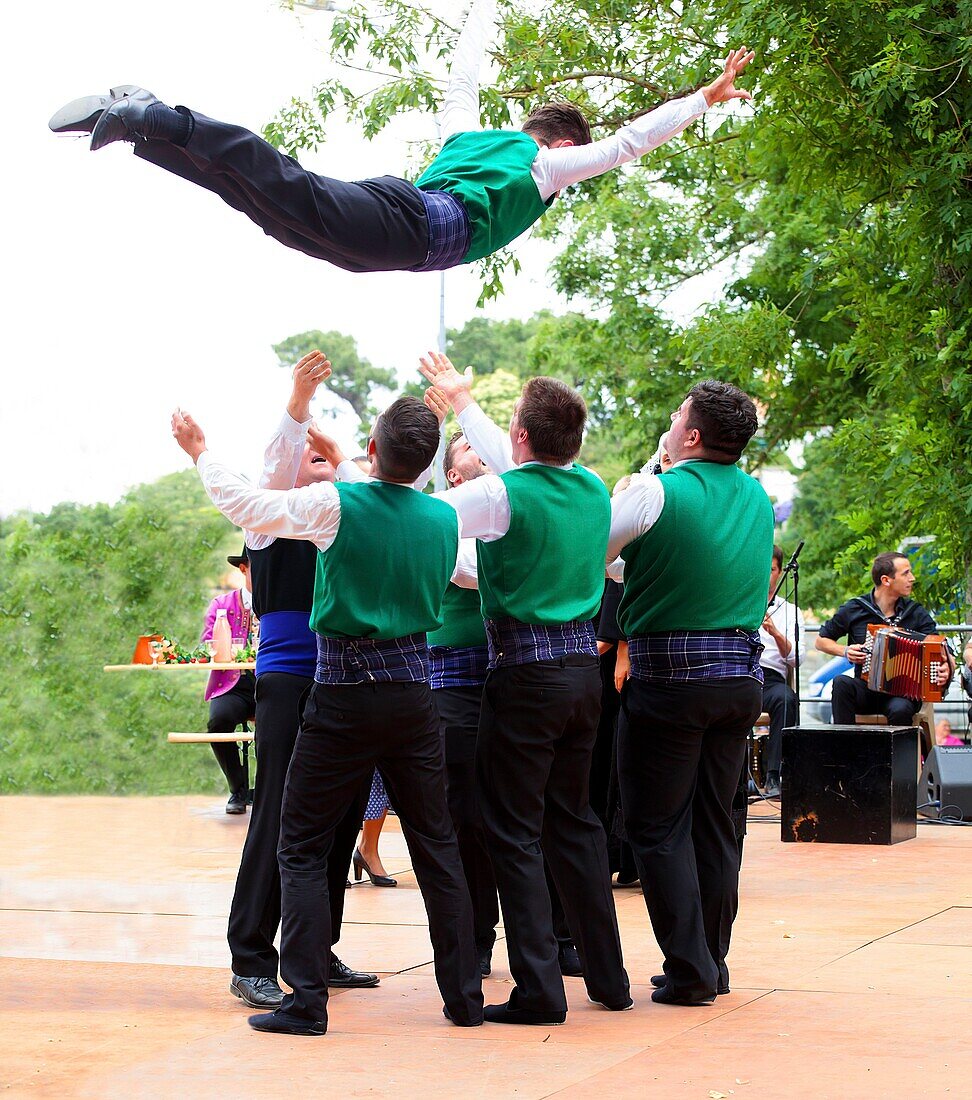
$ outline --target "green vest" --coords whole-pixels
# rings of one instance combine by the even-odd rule
[[[542,216],[552,200],[542,201],[530,171],[538,152],[537,142],[530,136],[519,131],[488,130],[457,133],[449,137],[436,158],[416,182],[418,189],[445,191],[463,202],[470,222],[471,242],[462,262],[470,262],[492,254],[519,236]]]
[[[626,636],[683,630],[704,631],[738,628],[757,631],[766,613],[773,542],[774,518],[772,506],[760,483],[735,466],[695,460],[661,475],[665,502],[657,523],[621,551],[625,564],[623,593],[618,614],[619,626]]]
[[[309,624],[314,631],[327,637],[389,639],[439,628],[443,595],[455,570],[458,541],[457,513],[448,505],[406,486],[377,481],[362,482],[336,483],[341,505],[340,524],[334,543],[317,557],[314,600]]]
[[[605,563],[611,516],[609,492],[597,477],[576,464],[566,470],[533,462],[500,475],[506,486],[511,510],[509,533],[493,542],[476,542],[483,617],[490,619],[510,617],[529,624],[557,625],[576,620],[592,619],[598,612],[604,587]]]
[[[478,590],[462,588],[455,584],[449,583],[442,604],[442,614],[443,624],[437,631],[429,633],[428,640],[429,646],[442,646],[458,648],[485,647],[487,642],[483,617],[481,609],[481,598]]]

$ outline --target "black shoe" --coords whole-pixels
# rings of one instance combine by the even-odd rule
[[[488,948],[477,951],[477,956],[480,974],[483,977],[489,976],[491,972],[491,954],[492,952],[490,948]]]
[[[488,1022],[508,1024],[557,1026],[563,1024],[566,1018],[566,1011],[538,1011],[517,1007],[517,992],[514,988],[507,1003],[496,1005],[488,1005],[484,1007],[484,1020]]]
[[[275,978],[271,977],[241,977],[234,973],[231,978],[230,991],[233,995],[249,1006],[257,1009],[276,1008],[281,1004],[284,996]]]
[[[247,806],[245,790],[233,791],[226,805],[225,811],[227,814],[236,815],[245,814]]]
[[[114,99],[102,113],[92,131],[90,149],[95,151],[115,141],[124,140],[132,141],[140,136],[145,120],[146,109],[159,101],[150,91],[134,86],[125,86],[129,89],[123,95]]]
[[[353,971],[336,956],[332,953],[328,977],[328,987],[355,988],[369,988],[379,985],[379,975],[371,973]]]
[[[715,1000],[716,994],[706,995],[684,996],[672,991],[670,986],[666,985],[654,989],[651,995],[652,1002],[661,1004],[697,1007],[711,1005]]]
[[[93,95],[74,100],[61,108],[49,120],[49,128],[56,133],[72,132],[91,133],[104,111],[117,99],[139,90],[135,85],[124,85],[110,89],[109,95]]]
[[[288,1015],[278,1012],[267,1014],[250,1016],[247,1021],[251,1027],[259,1031],[297,1035],[319,1036],[326,1034],[326,1022],[322,1020],[318,1021],[312,1021]]]
[[[564,976],[570,976],[583,977],[583,972],[580,960],[579,955],[575,946],[571,944],[569,945],[560,945],[558,948],[558,960],[561,973]]]
[[[668,980],[665,974],[654,975],[650,978],[651,984],[656,988],[663,988],[668,985]],[[731,991],[729,985],[720,983],[717,989],[717,995],[728,995]]]
[[[619,887],[640,886],[640,880],[637,871],[619,871],[615,880],[615,885]]]
[[[443,1006],[443,1014],[445,1018],[456,1026],[463,1027],[474,1027],[481,1026],[484,1021],[482,1018],[468,1023],[461,1024],[456,1022],[449,1010],[447,1006]]]
[[[766,786],[763,793],[765,798],[778,799],[781,797],[780,782],[780,776],[776,773],[768,773]]]
[[[588,1001],[592,1004],[610,1011],[618,1012],[619,1011],[627,1011],[633,1009],[634,1005],[633,999],[629,996],[625,1002],[616,1004],[610,1004],[596,1000],[588,996]]]
[[[376,874],[372,872],[369,866],[361,855],[359,850],[356,849],[353,856],[353,861],[355,881],[360,881],[362,877],[362,872],[366,873],[372,885],[380,887],[396,887],[398,884],[396,879],[389,876]]]

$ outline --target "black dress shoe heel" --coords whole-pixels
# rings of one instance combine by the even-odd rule
[[[150,92],[136,86],[126,85],[116,90],[124,93],[114,98],[101,114],[91,133],[90,151],[95,151],[115,141],[133,141],[141,136],[147,109],[160,101]]]
[[[231,979],[230,988],[231,993],[250,1007],[258,1009],[273,1009],[278,1007],[282,1002],[284,995],[275,978],[269,977],[246,977],[233,974]]]
[[[332,953],[330,963],[327,983],[329,988],[333,987],[350,988],[370,988],[379,985],[379,975],[372,973],[354,971]]]
[[[651,975],[650,982],[656,988],[663,988],[669,983],[666,974]],[[724,983],[721,982],[717,988],[717,996],[728,995],[731,991],[728,982]]]
[[[398,884],[396,879],[386,875],[374,874],[367,863],[361,855],[359,850],[356,849],[353,856],[353,861],[355,880],[360,881],[362,877],[362,872],[366,873],[372,885],[380,887],[396,887]]]
[[[297,1017],[289,1016],[279,1012],[250,1016],[247,1021],[254,1030],[281,1034],[318,1036],[326,1034],[326,1021],[313,1021]]]

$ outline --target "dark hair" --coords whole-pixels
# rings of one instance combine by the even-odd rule
[[[542,145],[547,146],[560,139],[571,139],[575,145],[585,145],[591,142],[590,124],[581,110],[570,101],[556,101],[534,108],[527,116],[522,125],[522,131],[536,138]]]
[[[444,451],[443,458],[443,472],[447,477],[449,471],[452,466],[454,449],[458,441],[464,437],[463,429],[459,429],[454,432],[447,441]]]
[[[907,555],[896,552],[885,552],[877,556],[872,563],[871,575],[874,586],[879,586],[883,576],[888,576],[893,578],[896,574],[895,562],[902,559],[908,561]]]
[[[725,456],[725,465],[737,461],[759,426],[755,404],[749,396],[731,384],[714,380],[705,380],[694,385],[687,396],[691,399],[686,425],[700,432],[703,449]]]
[[[379,417],[372,433],[381,476],[400,481],[414,480],[433,460],[439,441],[439,426],[436,416],[417,397],[403,396],[392,403]]]
[[[527,431],[531,448],[538,461],[564,466],[575,459],[580,450],[587,416],[586,404],[578,392],[560,380],[548,377],[533,377],[524,384],[517,412],[518,425]]]
[[[776,562],[777,567],[782,570],[783,564],[783,549],[778,545],[774,544],[772,552],[772,559],[775,564]]]

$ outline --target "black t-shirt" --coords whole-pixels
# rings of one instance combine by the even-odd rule
[[[867,628],[869,624],[879,623],[885,625],[899,626],[904,629],[925,635],[936,632],[936,623],[924,607],[916,602],[902,597],[898,599],[893,614],[887,618],[875,603],[873,590],[867,595],[855,597],[838,608],[833,617],[821,625],[819,635],[835,641],[846,635],[849,645],[863,644],[868,638]],[[854,675],[860,679],[862,666],[856,665]]]

